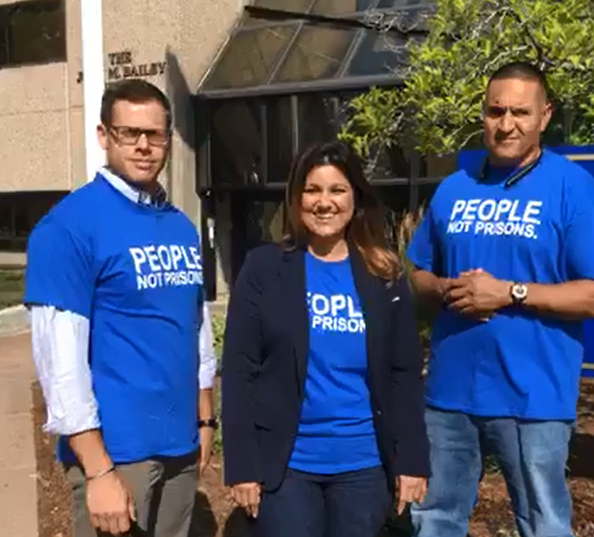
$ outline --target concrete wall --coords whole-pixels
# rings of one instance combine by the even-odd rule
[[[236,0],[144,0],[103,0],[104,49],[106,60],[106,80],[112,80],[129,75],[139,74],[165,91],[172,102],[174,113],[174,134],[170,160],[161,180],[174,203],[183,210],[195,223],[199,224],[199,202],[196,190],[194,120],[190,97],[196,92],[200,81],[226,39],[241,12],[242,3]]]

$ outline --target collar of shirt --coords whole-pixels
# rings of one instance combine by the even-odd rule
[[[99,174],[103,177],[117,190],[135,203],[157,207],[161,207],[167,202],[167,195],[163,187],[158,182],[156,192],[152,195],[135,187],[114,173],[106,167],[104,167],[99,170]]]

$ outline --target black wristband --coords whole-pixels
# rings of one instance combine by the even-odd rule
[[[198,420],[198,428],[208,427],[213,429],[217,429],[218,427],[218,420],[215,418],[210,418],[206,419],[202,419]]]

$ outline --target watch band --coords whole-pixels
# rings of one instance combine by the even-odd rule
[[[218,420],[215,418],[210,418],[206,419],[202,419],[198,420],[198,428],[208,427],[210,428],[217,429],[218,427]]]

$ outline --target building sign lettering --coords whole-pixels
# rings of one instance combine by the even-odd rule
[[[130,78],[143,78],[161,75],[165,74],[166,62],[164,61],[138,64],[134,63],[132,51],[127,50],[108,53],[108,71],[107,75],[108,81],[113,81]]]

